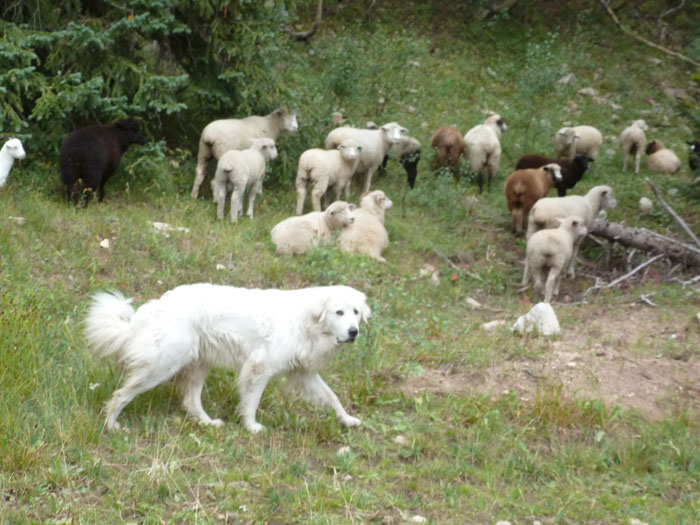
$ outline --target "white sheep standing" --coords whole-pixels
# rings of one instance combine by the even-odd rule
[[[508,129],[503,118],[497,114],[493,114],[486,119],[483,124],[478,125],[470,129],[464,136],[464,141],[465,155],[469,159],[472,171],[478,174],[479,193],[482,193],[483,187],[483,172],[488,170],[488,180],[487,187],[490,191],[490,186],[492,178],[498,171],[502,152],[500,142],[500,134]]]
[[[362,149],[357,141],[353,139],[346,139],[333,150],[325,150],[317,148],[306,150],[299,159],[296,182],[297,198],[296,212],[298,216],[302,214],[307,191],[307,184],[312,183],[311,196],[313,211],[321,211],[321,197],[325,197],[323,204],[327,205],[328,192],[335,191],[335,201],[340,199],[341,192],[345,191],[345,198],[349,197],[351,181],[359,163],[360,156]]]
[[[558,220],[560,224],[558,228],[541,230],[535,233],[529,238],[527,243],[525,264],[522,285],[527,285],[531,277],[534,279],[534,287],[537,292],[544,292],[544,301],[549,304],[553,296],[558,296],[563,268],[575,257],[574,248],[576,242],[582,239],[587,235],[588,231],[582,218],[578,216],[573,216]]]
[[[342,251],[367,255],[381,262],[387,262],[380,254],[389,244],[388,234],[384,226],[385,218],[385,211],[391,208],[393,203],[382,190],[375,190],[364,196],[360,202],[360,206],[355,212],[355,221],[349,226],[340,232],[337,242],[339,247]]]
[[[650,142],[647,146],[645,152],[648,156],[647,161],[647,168],[652,171],[668,174],[673,174],[679,171],[681,167],[681,162],[677,155],[673,151],[669,149],[659,140],[655,139]]]
[[[0,188],[5,185],[15,159],[20,160],[26,158],[26,153],[20,140],[16,138],[11,138],[5,142],[5,143],[0,150]]]
[[[373,175],[382,163],[392,145],[398,143],[402,134],[408,130],[395,122],[390,122],[377,129],[365,129],[346,127],[336,128],[329,133],[324,144],[327,150],[334,149],[349,138],[356,140],[362,149],[356,173],[365,173],[365,179],[363,189],[363,193],[369,192]]]
[[[331,239],[333,231],[345,228],[354,222],[355,205],[342,201],[335,201],[324,212],[316,211],[303,215],[290,217],[277,224],[271,231],[271,240],[276,245],[276,254],[301,254]]]
[[[217,204],[217,216],[219,220],[223,220],[226,194],[227,190],[232,192],[230,215],[232,223],[236,223],[239,215],[242,215],[244,194],[248,189],[249,197],[247,214],[252,220],[254,208],[254,202],[257,195],[261,194],[266,162],[277,158],[277,151],[274,139],[264,138],[250,139],[252,147],[242,150],[231,150],[222,155],[218,162],[216,172],[212,184],[214,200]]]
[[[563,197],[550,197],[539,199],[534,205],[530,211],[526,238],[528,239],[539,230],[559,227],[559,219],[575,216],[580,216],[584,222],[584,226],[590,230],[596,217],[601,209],[614,209],[617,203],[611,187],[606,185],[600,185],[592,188],[585,196],[571,195]],[[579,248],[584,238],[580,238],[574,242],[573,254],[569,266],[569,274],[572,279],[575,275],[575,263]]]
[[[597,159],[603,140],[602,134],[595,127],[584,125],[579,126],[561,128],[554,137],[554,147],[557,155],[564,158],[573,159],[576,154],[583,154],[593,159]]]
[[[205,178],[208,163],[211,158],[220,159],[225,152],[232,150],[241,150],[249,148],[251,144],[250,139],[266,137],[276,141],[284,131],[294,132],[298,130],[298,125],[295,111],[287,112],[281,107],[266,116],[251,116],[241,119],[226,119],[213,121],[204,128],[200,137],[195,178],[191,194],[194,199],[198,196],[199,189]]]
[[[635,121],[629,126],[623,130],[620,136],[620,143],[624,156],[623,171],[626,171],[629,157],[634,157],[634,171],[637,175],[639,171],[641,157],[646,145],[646,137],[645,133],[648,129],[646,122],[640,119]]]

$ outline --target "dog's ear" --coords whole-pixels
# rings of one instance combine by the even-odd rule
[[[360,308],[361,316],[361,321],[367,323],[368,319],[371,315],[371,310],[367,304],[364,300]]]
[[[309,310],[309,317],[312,323],[316,324],[320,324],[324,323],[326,318],[327,312],[327,302],[328,301],[324,300],[317,304],[312,306]]]

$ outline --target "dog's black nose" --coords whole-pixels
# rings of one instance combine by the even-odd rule
[[[354,341],[358,333],[358,329],[354,327],[353,327],[349,329],[348,333],[351,341]]]

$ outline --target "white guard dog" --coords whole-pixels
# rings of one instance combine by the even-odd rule
[[[238,369],[239,413],[246,428],[254,434],[266,428],[256,421],[256,411],[262,394],[269,380],[278,373],[288,373],[293,385],[301,387],[311,400],[334,409],[342,424],[354,427],[362,422],[347,413],[334,393],[318,374],[318,370],[336,354],[340,343],[352,343],[359,332],[360,321],[366,322],[371,313],[363,293],[346,286],[316,287],[289,291],[239,288],[202,283],[180,286],[134,310],[130,301],[117,292],[96,294],[88,312],[85,329],[86,336],[96,353],[101,356],[115,354],[125,373],[124,385],[113,394],[106,407],[108,429],[119,429],[118,415],[138,395],[174,377],[183,399],[186,412],[204,424],[222,426],[224,421],[210,418],[201,405],[201,394],[204,382],[212,365]]]

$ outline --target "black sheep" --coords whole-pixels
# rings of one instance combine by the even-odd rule
[[[689,149],[689,166],[692,173],[700,169],[700,140],[693,141],[688,141]]]
[[[77,202],[77,181],[82,179],[83,189],[83,206],[87,206],[93,192],[98,188],[98,201],[102,201],[104,197],[104,187],[107,179],[113,175],[119,165],[121,156],[131,144],[145,144],[146,139],[142,132],[139,121],[133,118],[124,118],[109,126],[94,125],[77,130],[66,137],[61,145],[60,160],[61,179],[66,188],[66,194],[68,201]]]
[[[551,163],[557,163],[561,168],[562,180],[554,183],[559,197],[566,196],[567,190],[573,188],[586,171],[590,162],[594,162],[593,158],[580,154],[575,155],[574,159],[561,159],[551,158],[533,154],[529,154],[521,157],[518,161],[515,168],[517,170],[538,168]]]

